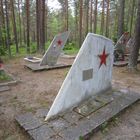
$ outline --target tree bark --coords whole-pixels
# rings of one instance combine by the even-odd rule
[[[95,5],[94,18],[94,33],[96,33],[97,27],[97,10],[98,0],[95,0]]]
[[[17,34],[16,24],[15,17],[14,6],[14,2],[15,1],[11,0],[11,6],[12,18],[13,28],[14,34],[14,38],[16,46],[16,53],[19,53],[18,43]]]
[[[29,11],[30,7],[30,3],[29,0],[26,0],[26,16],[27,20],[26,18],[27,28],[27,53],[30,53],[30,9]]]
[[[109,13],[110,9],[109,8],[109,4],[110,0],[107,0],[107,9],[106,22],[106,34],[105,34],[107,38],[109,35]]]
[[[101,21],[100,34],[103,35],[104,31],[104,21],[105,9],[105,0],[103,0],[102,3],[102,10]]]
[[[131,46],[131,50],[129,59],[129,63],[128,67],[129,65],[129,70],[136,70],[137,68],[137,62],[139,54],[140,44],[140,1],[138,1],[138,7],[137,16],[135,28],[135,33],[133,43],[134,41],[132,48]]]
[[[125,0],[120,0],[120,9],[118,23],[118,40],[120,38],[124,31],[124,16],[125,4]]]
[[[80,13],[79,17],[80,15],[79,19],[80,17],[79,22],[79,49],[81,47],[82,41],[82,27],[83,13],[83,0],[79,0],[80,4],[79,13]]]
[[[6,26],[7,38],[6,43],[8,50],[9,57],[11,57],[11,53],[10,42],[10,37],[9,24],[8,10],[8,5],[7,0],[5,0],[5,8],[6,22]]]

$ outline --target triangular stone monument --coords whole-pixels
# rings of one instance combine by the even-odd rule
[[[74,62],[69,72],[60,89],[58,94],[53,103],[47,115],[45,120],[47,120],[57,115],[62,112],[64,112],[68,109],[72,108],[76,106],[83,101],[108,89],[111,88],[112,73],[113,57],[113,53],[114,49],[113,42],[109,39],[106,38],[102,36],[91,33],[89,33],[86,38]]]
[[[124,51],[128,41],[129,41],[130,37],[130,36],[129,32],[126,32],[122,34],[122,35],[117,42],[115,46],[115,49],[119,50],[123,50]]]
[[[23,58],[26,60],[34,63],[35,64],[30,64],[24,65],[33,70],[39,70],[51,68],[55,68],[55,64],[57,68],[58,67],[60,67],[56,65],[57,63],[58,58],[60,55],[64,46],[65,45],[70,33],[71,32],[67,31],[63,33],[61,33],[55,36],[48,49],[44,55],[42,59],[36,58],[38,57],[28,58]],[[37,64],[36,63],[36,62],[41,62]]]

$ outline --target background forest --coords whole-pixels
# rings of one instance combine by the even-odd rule
[[[52,8],[48,6],[48,2],[52,0],[0,0],[0,55],[4,55],[13,56],[17,54],[28,54],[38,52],[43,54],[46,49],[55,35],[66,30],[71,30],[71,34],[68,42],[65,48],[66,52],[72,53],[77,51],[81,45],[87,33],[91,32],[103,35],[110,38],[115,42],[121,36],[123,32],[128,31],[133,37],[135,25],[137,12],[137,0],[58,0],[59,8],[58,9]]]

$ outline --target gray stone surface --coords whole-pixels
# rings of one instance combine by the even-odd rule
[[[53,66],[43,65],[45,66],[41,66],[38,64],[33,64],[35,63],[31,64],[25,64],[25,68],[26,67],[32,70],[32,71],[36,71],[47,70],[55,69],[62,68],[70,67],[72,65],[68,64],[57,64]]]
[[[64,139],[69,140],[78,140],[80,136],[87,136],[91,132],[96,129],[102,124],[107,121],[120,112],[124,109],[131,105],[132,104],[140,99],[140,95],[139,97],[137,93],[137,95],[133,95],[136,93],[131,93],[124,95],[124,94],[118,98],[114,100],[109,104],[101,108],[97,111],[93,113],[89,116],[88,117],[81,120],[79,122],[76,126],[73,126],[69,128],[66,130],[60,132],[60,134]]]
[[[89,70],[84,70],[83,73],[83,81],[85,81],[93,78],[93,69],[87,69]]]
[[[41,126],[42,124],[41,120],[40,122],[39,119],[35,119],[35,117],[32,121],[25,124],[23,124],[23,128],[26,130],[32,130],[37,128]]]
[[[48,122],[47,125],[51,128],[57,133],[61,132],[60,131],[65,129],[69,127],[70,125],[67,121],[62,118],[57,118],[59,119],[55,119],[53,120]]]
[[[98,129],[105,122],[109,120],[113,117],[132,104],[139,100],[140,100],[140,95],[136,93],[132,92],[120,92],[114,91],[111,96],[111,92],[101,94],[98,97],[99,100],[107,101],[111,101],[110,102],[89,115],[85,117],[81,115],[74,111],[70,111],[56,119],[51,120],[48,122],[40,121],[41,119],[45,114],[47,110],[43,109],[38,109],[34,116],[32,113],[27,113],[24,115],[19,115],[21,116],[15,118],[18,122],[27,132],[34,140],[79,140],[80,136],[88,138],[90,136],[91,132],[93,132]]]
[[[80,120],[84,117],[82,115],[78,114],[79,113],[72,111],[68,111],[70,112],[65,113],[63,116],[64,119],[72,125],[74,125],[78,124],[79,120]]]
[[[44,118],[44,120],[47,113],[48,113],[48,109],[44,109],[46,108],[42,109],[38,109],[35,114],[36,116],[36,117],[40,118]]]
[[[33,119],[34,121],[34,115],[31,113],[26,113],[22,115],[20,115],[15,117],[16,121],[22,126],[27,123],[32,122]]]
[[[53,130],[46,125],[42,125],[42,126],[36,129],[28,131],[29,135],[35,140],[47,140],[54,136],[55,134]]]
[[[10,90],[9,86],[0,86],[0,92],[2,92]]]

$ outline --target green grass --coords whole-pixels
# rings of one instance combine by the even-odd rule
[[[0,83],[5,81],[9,81],[13,79],[3,71],[5,70],[0,70]]]
[[[27,56],[25,55],[30,55],[28,54],[27,53],[26,48],[26,44],[22,44],[22,45],[23,46],[19,47],[19,53],[16,53],[16,46],[14,45],[9,46],[11,47],[11,55],[12,55],[10,59],[18,58],[23,57]],[[63,50],[65,54],[71,55],[76,54],[78,53],[79,49],[74,43],[70,43],[70,42],[66,44]],[[39,55],[39,53],[37,51],[37,47],[36,49],[37,44],[34,42],[33,41],[30,45],[30,54],[35,56]],[[9,60],[8,51],[9,50],[2,50],[2,53],[0,49],[1,58],[5,61],[8,61]],[[45,45],[45,50],[47,50],[51,42],[49,40]],[[0,46],[1,49],[3,47],[1,46]]]

